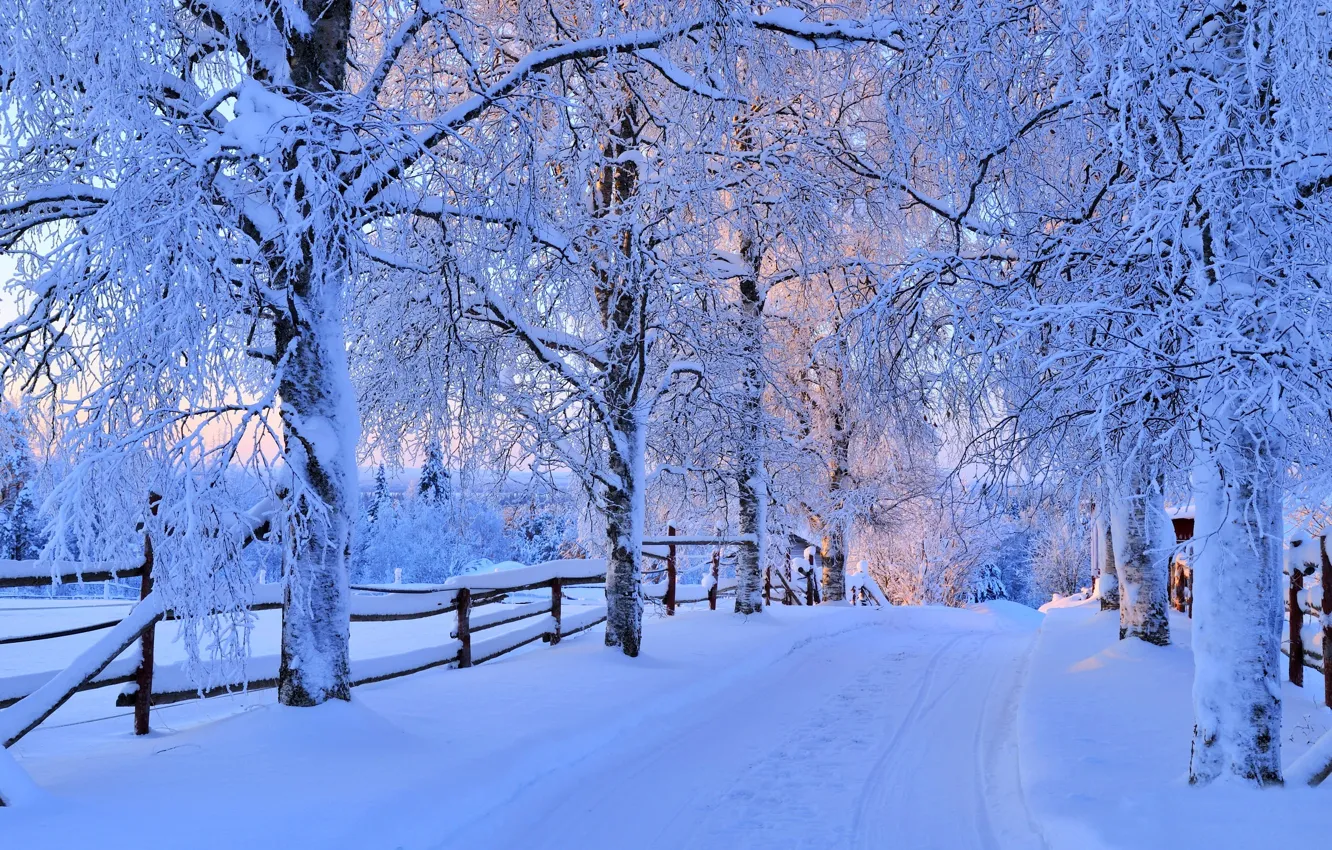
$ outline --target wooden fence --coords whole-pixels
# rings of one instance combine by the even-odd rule
[[[1287,551],[1285,568],[1288,579],[1288,590],[1285,601],[1287,636],[1282,648],[1289,661],[1288,678],[1294,684],[1303,686],[1305,666],[1323,673],[1325,704],[1332,709],[1332,677],[1329,673],[1327,660],[1332,654],[1332,593],[1326,592],[1332,585],[1332,563],[1329,559],[1327,536],[1321,536],[1311,539],[1293,540]],[[1317,552],[1303,552],[1304,546],[1317,547]],[[1305,641],[1306,633],[1315,639],[1321,633],[1321,639]]]
[[[141,598],[126,617],[40,633],[0,637],[0,644],[36,642],[98,631],[108,632],[64,669],[0,678],[0,740],[5,748],[14,744],[78,692],[123,685],[115,704],[133,708],[136,734],[147,734],[151,706],[277,686],[280,655],[266,654],[246,659],[245,676],[199,689],[183,663],[159,665],[155,658],[155,625],[178,616],[166,608],[152,586],[152,546],[146,538],[144,559],[139,562],[90,565],[0,561],[0,587],[17,587],[141,577]],[[558,644],[561,639],[606,621],[605,605],[565,612],[566,589],[582,586],[605,586],[605,560],[561,560],[497,573],[458,576],[434,586],[352,585],[350,622],[389,622],[453,615],[447,638],[437,644],[373,658],[351,660],[352,686],[382,681],[445,665],[466,668],[491,660],[536,641]],[[676,605],[708,601],[715,610],[718,597],[734,590],[734,580],[718,580],[715,572],[704,585],[678,585],[676,570],[669,569],[665,583],[644,585],[644,597],[668,600],[671,615]],[[246,607],[251,611],[281,610],[283,585],[257,585]],[[511,595],[547,591],[548,600],[512,602]],[[119,658],[136,641],[140,642],[137,657]],[[489,637],[484,633],[503,626],[513,627]]]

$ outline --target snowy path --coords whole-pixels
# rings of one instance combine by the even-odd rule
[[[633,835],[632,846],[644,848],[899,848],[954,850],[1042,847],[1031,828],[1018,783],[1014,722],[1018,683],[1032,635],[1007,631],[865,629],[809,643],[785,659],[697,704],[691,722],[640,735],[633,745],[611,747],[524,790],[491,816],[451,837],[440,847],[543,848],[614,846],[616,836]]]
[[[466,670],[435,670],[357,689],[352,704],[288,710],[272,704],[272,691],[179,704],[154,711],[154,735],[134,739],[123,719],[73,718],[41,727],[11,751],[55,801],[50,806],[0,810],[0,848],[143,847],[143,824],[126,806],[133,799],[153,800],[152,829],[199,849],[236,847],[235,832],[198,826],[243,812],[247,845],[259,848],[352,848],[364,850],[503,850],[507,848],[774,848],[1039,849],[1018,784],[1012,715],[1035,626],[1011,610],[817,608],[777,609],[754,619],[700,609],[648,620],[644,656],[631,660],[605,648],[595,632]]]

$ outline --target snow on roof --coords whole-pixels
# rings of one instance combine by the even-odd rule
[[[1194,503],[1191,501],[1182,505],[1172,506],[1167,506],[1166,510],[1169,516],[1173,519],[1194,519],[1196,510]]]

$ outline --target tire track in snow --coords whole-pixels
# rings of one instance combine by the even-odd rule
[[[794,646],[783,662],[690,704],[687,719],[641,727],[642,737],[588,753],[513,799],[481,827],[440,846],[527,849],[576,847],[699,848],[782,850],[786,848],[901,848],[905,850],[1024,850],[1041,846],[1032,840],[1006,732],[1025,643],[1013,633],[946,629],[936,630],[870,630]]]
[[[931,656],[923,675],[912,703],[873,767],[870,775],[858,798],[852,829],[856,848],[872,848],[881,846],[870,841],[864,826],[868,816],[874,816],[889,804],[889,800],[882,798],[885,771],[892,762],[905,732],[924,713],[923,704],[936,675],[942,659],[965,635],[958,635],[944,644]]]

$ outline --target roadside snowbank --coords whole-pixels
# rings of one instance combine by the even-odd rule
[[[1027,803],[1051,850],[1143,850],[1200,847],[1216,850],[1303,845],[1318,842],[1316,813],[1332,807],[1332,788],[1292,788],[1257,791],[1227,786],[1192,788],[1187,783],[1191,739],[1193,663],[1188,619],[1172,615],[1172,647],[1155,647],[1136,640],[1119,642],[1117,612],[1100,612],[1097,600],[1073,605],[1050,605],[1031,657],[1019,717],[1020,758]],[[1321,678],[1309,675],[1304,691],[1285,684],[1283,759],[1287,765],[1332,723],[1332,713],[1316,705],[1312,696],[1321,692]]]

